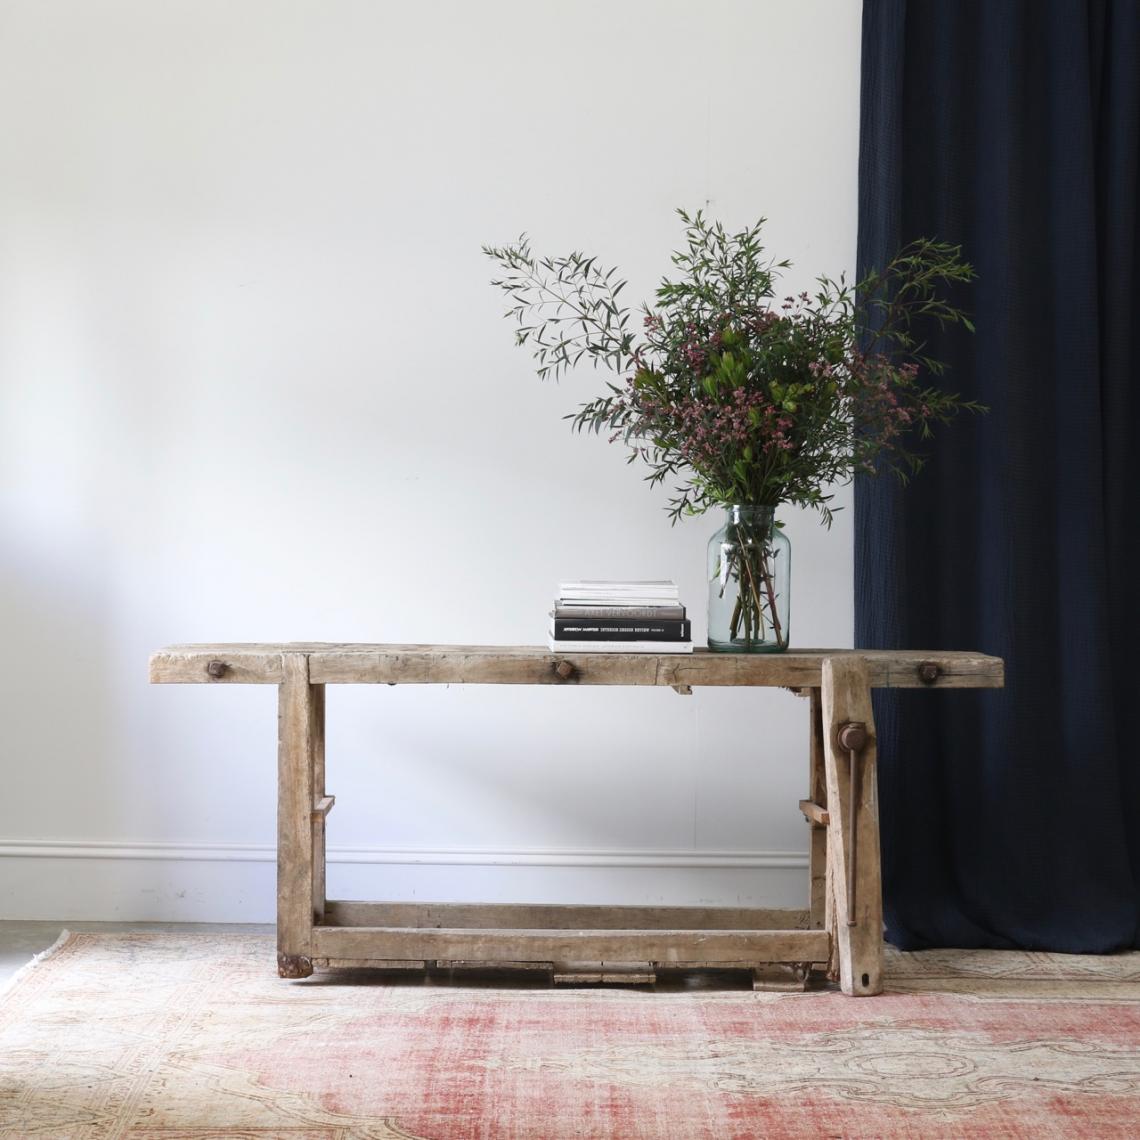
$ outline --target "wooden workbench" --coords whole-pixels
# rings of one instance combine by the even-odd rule
[[[153,683],[272,684],[279,688],[278,853],[278,971],[283,978],[301,978],[322,966],[423,966],[427,964],[529,964],[549,966],[562,979],[651,978],[658,967],[751,968],[760,980],[775,963],[803,978],[812,968],[826,971],[848,995],[873,995],[882,989],[882,911],[876,783],[876,745],[870,698],[872,687],[993,688],[1004,684],[1001,658],[962,652],[807,650],[776,655],[557,653],[534,647],[291,643],[169,646],[151,656],[150,678]],[[627,685],[670,687],[685,695],[700,686],[787,687],[810,700],[809,796],[799,804],[811,828],[809,907],[798,911],[745,908],[383,903],[328,901],[325,896],[325,820],[335,800],[325,790],[324,721],[326,684],[408,684]]]

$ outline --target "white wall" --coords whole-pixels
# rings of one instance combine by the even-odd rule
[[[560,418],[596,392],[602,373],[542,385],[513,341],[479,246],[529,231],[539,250],[588,249],[627,272],[631,299],[649,295],[680,232],[672,208],[703,206],[733,227],[767,214],[770,249],[794,260],[792,287],[854,265],[860,4],[855,1],[501,0],[386,3],[375,0],[0,0],[0,703],[0,917],[271,919],[276,693],[265,687],[148,687],[147,654],[171,641],[326,640],[540,643],[556,581],[571,577],[675,577],[704,637],[702,564],[712,516],[670,529],[663,502],[603,439],[573,437]],[[786,693],[383,688],[339,689],[330,694],[331,893],[344,897],[790,903],[805,898],[806,834],[795,803],[805,790],[806,706]],[[847,647],[852,632],[849,512],[827,533],[811,517],[785,511],[794,548],[793,641]]]

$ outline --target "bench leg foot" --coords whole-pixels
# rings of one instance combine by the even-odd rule
[[[855,654],[825,659],[822,672],[822,721],[829,824],[827,829],[828,859],[828,924],[842,992],[855,996],[869,996],[882,992],[883,957],[882,906],[876,775],[876,746],[867,662]],[[863,725],[866,742],[853,754],[839,740],[843,727],[852,724]]]
[[[808,964],[770,963],[753,968],[753,990],[765,992],[803,992],[807,987],[810,970]]]
[[[277,957],[279,977],[287,979],[298,979],[309,977],[313,972],[312,962],[308,957],[296,955],[289,955],[278,953]]]

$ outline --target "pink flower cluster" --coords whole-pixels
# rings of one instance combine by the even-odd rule
[[[647,342],[630,351],[633,370],[624,392],[611,407],[621,428],[610,439],[626,438],[650,464],[681,460],[713,488],[763,486],[764,492],[797,490],[816,461],[804,437],[824,433],[833,452],[847,454],[852,467],[870,469],[878,453],[900,450],[904,434],[940,414],[915,383],[920,367],[914,362],[896,363],[880,353],[866,354],[816,320],[806,293],[787,297],[778,308],[711,315],[706,324],[687,320],[668,329],[658,313],[646,313]],[[767,376],[769,351],[786,378],[781,386]],[[740,382],[721,354],[729,352],[747,374]],[[784,411],[785,400],[796,412]]]
[[[792,417],[774,407],[764,394],[741,387],[732,392],[727,401],[720,402],[689,396],[667,403],[649,394],[635,394],[635,406],[645,435],[655,438],[667,437],[694,470],[710,472],[749,445],[753,447],[756,459],[775,450],[790,451],[795,447],[790,433],[794,425]]]
[[[934,412],[925,402],[907,399],[907,391],[921,371],[916,363],[893,364],[884,357],[856,354],[851,362],[852,374],[855,383],[851,384],[853,409],[859,434],[865,442],[872,445],[872,450],[889,449],[893,441],[913,426],[930,418]],[[867,471],[874,471],[874,463],[868,459],[860,465]]]

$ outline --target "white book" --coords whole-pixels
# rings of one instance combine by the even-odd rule
[[[679,590],[674,582],[625,582],[584,581],[560,583],[559,588],[559,602],[587,602],[595,604],[627,604],[631,605],[676,604],[679,600]]]
[[[669,654],[679,654],[692,653],[694,647],[692,641],[680,642],[656,641],[592,641],[557,639],[551,636],[547,643],[551,651],[558,653],[578,652],[583,653]]]
[[[644,593],[649,592],[666,594],[678,592],[676,583],[671,580],[575,580],[560,583],[560,590],[565,591],[586,592],[600,590]]]
[[[556,609],[563,609],[570,606],[593,607],[612,607],[616,606],[633,607],[644,609],[667,608],[675,608],[680,606],[679,602],[666,602],[660,599],[640,598],[626,598],[620,599],[608,598],[573,600],[558,598],[554,604]]]

